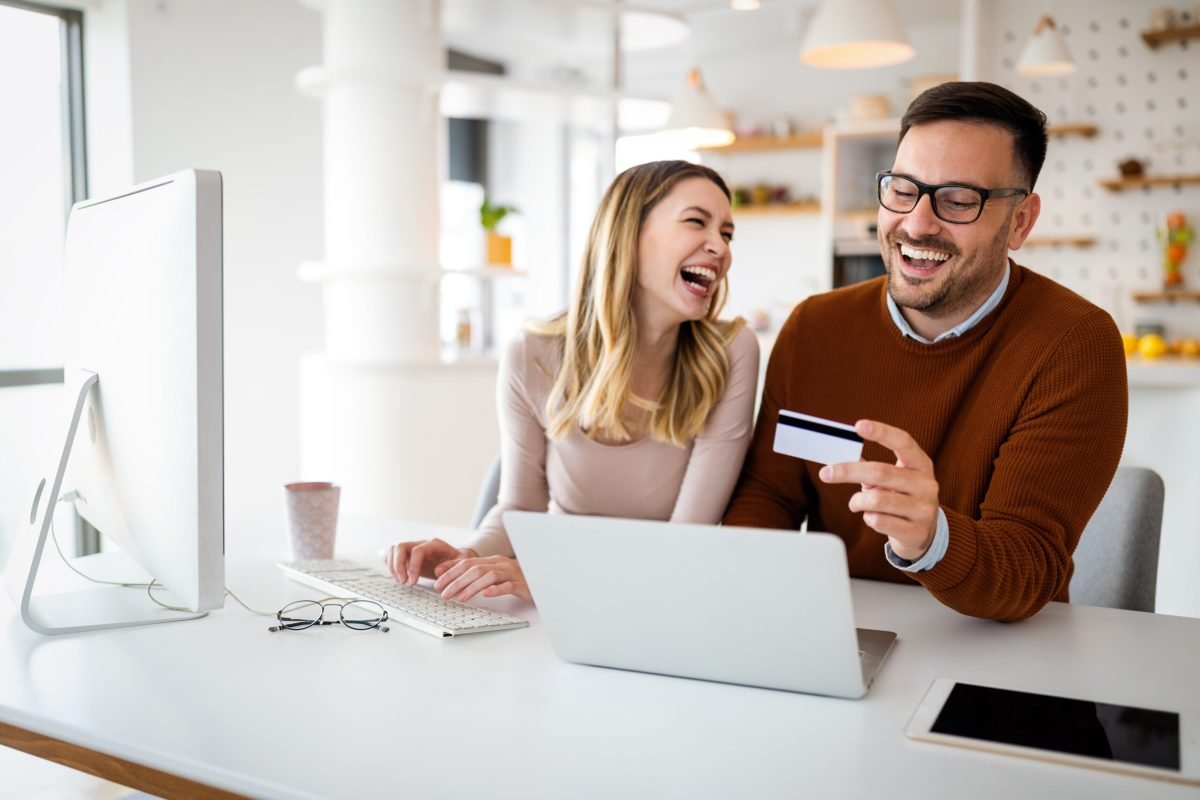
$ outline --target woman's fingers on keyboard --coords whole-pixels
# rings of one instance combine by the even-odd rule
[[[502,580],[500,574],[489,568],[482,568],[476,574],[476,578],[452,597],[460,602],[465,602],[488,587],[496,584]],[[469,578],[472,573],[470,569],[465,577]]]
[[[385,561],[393,578],[401,583],[415,584],[422,576],[434,578],[434,571],[443,561],[462,556],[459,551],[440,539],[432,539],[397,543],[388,548],[385,555]]]
[[[434,578],[439,578],[448,570],[465,559],[467,557],[459,557],[461,558],[448,559],[443,561],[434,567],[433,574]]]
[[[529,594],[524,588],[523,574],[517,562],[513,559],[501,556],[490,556],[482,558],[469,558],[459,561],[444,572],[438,579],[434,587],[443,597],[464,602],[482,591],[487,590],[487,597],[510,593],[525,597]]]
[[[434,577],[434,570],[436,566],[445,560],[459,558],[461,554],[458,549],[443,540],[434,538],[418,544],[413,548],[409,557],[408,574],[410,584],[416,584],[420,577]]]
[[[480,592],[483,596],[492,597],[500,596],[508,594],[515,594],[515,582],[510,580],[501,583],[497,583],[487,587]]]
[[[532,600],[531,595],[525,582],[522,578],[521,580],[509,580],[502,583],[498,583],[484,589],[480,594],[487,597],[496,597],[504,595],[512,595],[528,601]]]
[[[463,558],[455,561],[449,562],[447,567],[436,579],[433,587],[435,591],[442,592],[449,585],[457,579],[472,565],[481,559]],[[444,597],[448,595],[443,594]]]
[[[385,559],[388,568],[393,578],[398,581],[403,580],[407,572],[407,567],[408,551],[413,542],[403,542],[394,544],[388,548]]]

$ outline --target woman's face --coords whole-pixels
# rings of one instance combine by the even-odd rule
[[[734,228],[729,201],[717,185],[703,176],[681,180],[650,212],[643,223],[639,237],[637,255],[637,283],[634,295],[634,307],[642,325],[666,326],[703,318],[712,296],[731,266],[732,256],[730,246]]]

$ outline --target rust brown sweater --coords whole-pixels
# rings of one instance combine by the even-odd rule
[[[887,312],[885,277],[809,298],[795,309],[780,333],[769,362],[759,420],[743,472],[724,521],[728,525],[797,529],[807,514],[810,530],[834,532],[845,541],[851,576],[922,584],[945,605],[969,615],[1009,621],[1029,617],[1051,600],[1067,600],[1073,552],[1080,535],[1110,483],[1123,448],[1127,419],[1127,373],[1120,336],[1109,314],[1043,276],[1015,265],[1001,305],[960,337],[928,345],[905,338]],[[817,476],[820,465],[772,452],[773,437],[780,408],[847,422],[871,418],[906,430],[933,460],[941,504],[949,524],[949,545],[944,558],[927,572],[907,573],[890,566],[883,552],[885,539],[846,506],[857,485],[826,485]],[[895,463],[894,453],[868,441],[862,458]]]

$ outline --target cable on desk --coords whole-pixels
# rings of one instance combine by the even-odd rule
[[[153,577],[149,583],[136,583],[104,580],[95,578],[81,571],[65,556],[57,539],[53,516],[51,514],[50,529],[52,540],[60,558],[66,566],[80,576],[87,580],[95,583],[116,586],[124,588],[145,588],[150,600],[166,610],[191,613],[190,609],[168,605],[154,596],[152,590],[158,583]],[[276,613],[259,611],[250,607],[228,588],[224,586],[225,594],[233,599],[246,610],[256,615],[274,617]],[[60,503],[65,500],[60,498]]]

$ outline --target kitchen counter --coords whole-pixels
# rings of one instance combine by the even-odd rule
[[[1151,361],[1132,357],[1128,362],[1129,387],[1192,388],[1200,388],[1200,359],[1163,358]]]
[[[1200,360],[1174,357],[1150,361],[1136,358],[1129,359],[1129,422],[1122,464],[1149,467],[1164,479],[1165,493],[1160,547],[1156,610],[1161,613],[1200,616],[1200,586],[1196,579],[1200,572],[1200,494],[1196,490],[1200,485],[1200,412]]]

